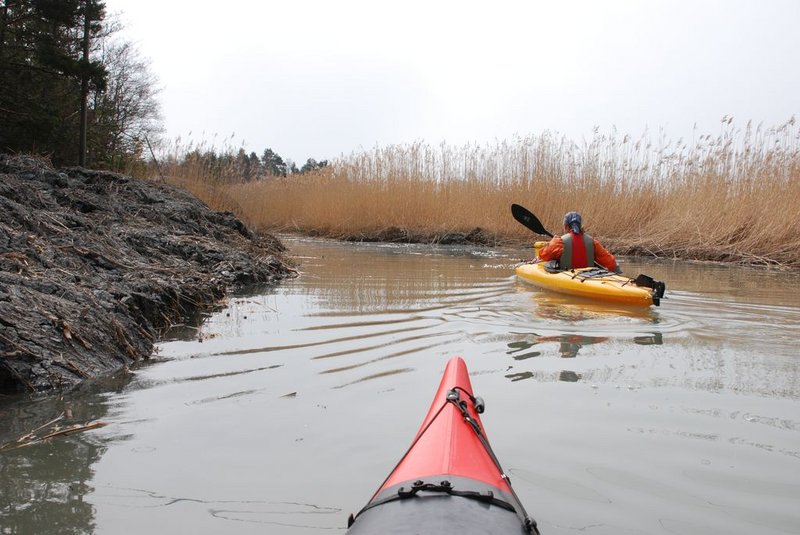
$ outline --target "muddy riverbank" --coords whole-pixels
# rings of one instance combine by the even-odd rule
[[[270,235],[253,233],[232,214],[216,212],[183,190],[112,173],[78,168],[54,169],[41,159],[24,156],[0,155],[0,392],[39,391],[76,385],[85,379],[107,375],[149,357],[161,329],[189,321],[214,307],[232,290],[254,284],[275,283],[294,272],[282,255],[285,250],[281,242]]]

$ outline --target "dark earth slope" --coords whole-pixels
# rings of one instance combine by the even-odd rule
[[[33,157],[0,155],[0,392],[37,391],[72,386],[85,379],[107,375],[151,356],[159,331],[215,306],[230,290],[260,283],[275,283],[294,272],[281,256],[285,248],[275,237],[254,234],[231,214],[215,212],[183,190],[117,174],[78,168],[55,170],[44,161]]]

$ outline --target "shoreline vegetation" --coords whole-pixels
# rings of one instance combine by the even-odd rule
[[[471,242],[488,245],[522,245],[541,239],[511,219],[510,204],[519,203],[533,211],[551,232],[559,233],[564,212],[576,209],[583,214],[587,231],[599,237],[615,254],[689,260],[714,261],[790,269],[800,268],[800,129],[794,117],[779,126],[766,128],[748,123],[740,129],[726,116],[716,137],[704,133],[691,140],[668,141],[663,135],[653,143],[646,134],[637,139],[613,131],[608,135],[596,131],[593,138],[580,144],[551,133],[483,144],[431,146],[423,142],[375,148],[340,157],[320,169],[300,175],[270,176],[244,181],[235,165],[221,170],[199,160],[189,161],[177,151],[148,172],[188,189],[216,210],[232,211],[251,227],[261,231],[290,232],[355,241]]]

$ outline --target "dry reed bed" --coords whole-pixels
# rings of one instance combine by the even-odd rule
[[[215,207],[234,211],[252,226],[263,229],[286,230],[335,237],[379,235],[388,228],[408,229],[409,233],[430,241],[447,232],[467,232],[478,227],[501,243],[522,243],[536,238],[511,218],[509,207],[514,201],[531,209],[552,232],[560,232],[562,215],[570,209],[582,212],[587,230],[599,237],[617,253],[745,263],[800,268],[800,207],[800,132],[794,118],[777,127],[735,127],[730,118],[724,118],[719,136],[704,135],[690,142],[649,141],[646,135],[636,140],[616,133],[595,135],[591,141],[579,144],[550,133],[482,145],[450,146],[419,143],[381,147],[343,157],[318,172],[301,176],[271,177],[246,183],[206,179],[202,169],[171,169],[168,174],[185,176],[183,183]]]

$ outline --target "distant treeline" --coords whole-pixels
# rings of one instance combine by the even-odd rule
[[[327,160],[318,161],[310,157],[299,169],[292,160],[284,159],[270,148],[265,149],[260,157],[254,152],[247,153],[242,147],[236,152],[229,150],[218,151],[211,149],[196,148],[183,152],[180,156],[173,154],[167,156],[161,169],[151,169],[149,174],[155,172],[174,177],[201,179],[206,182],[211,181],[216,183],[233,184],[253,181],[273,177],[287,177],[291,175],[301,175],[322,169],[330,165]],[[153,159],[151,164],[158,164]]]

